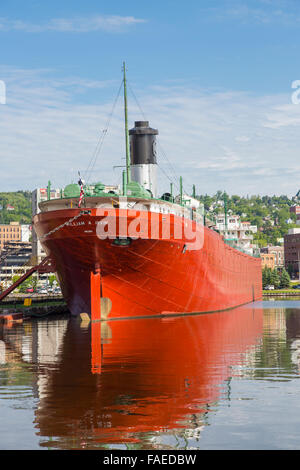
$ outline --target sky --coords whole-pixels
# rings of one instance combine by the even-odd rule
[[[78,170],[86,182],[101,181],[107,184],[120,184],[122,167],[125,163],[124,117],[122,89],[122,63],[126,62],[128,85],[129,128],[134,126],[134,120],[149,119],[150,126],[158,129],[159,186],[162,192],[168,190],[171,181],[178,187],[179,176],[183,177],[184,189],[190,193],[194,183],[198,194],[213,194],[220,190],[239,195],[286,194],[293,197],[300,188],[300,74],[298,45],[300,37],[300,0],[154,0],[150,1],[54,0],[50,2],[31,0],[0,0],[0,133],[1,191],[30,190],[47,185],[48,180],[57,188],[78,180]]]

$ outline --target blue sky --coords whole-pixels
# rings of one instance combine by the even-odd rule
[[[194,182],[199,193],[214,193],[220,189],[239,194],[295,194],[300,186],[299,136],[300,106],[292,102],[292,82],[300,79],[298,48],[300,33],[300,2],[296,0],[202,0],[122,1],[66,0],[40,1],[0,0],[0,79],[6,86],[6,104],[0,104],[0,157],[2,164],[2,190],[33,189],[46,184],[49,178],[55,186],[63,186],[76,179],[78,170],[84,174],[108,119],[121,82],[121,64],[126,60],[129,83],[134,95],[129,90],[130,124],[143,117],[135,100],[136,96],[144,114],[159,131],[160,184],[162,191],[168,188],[169,180],[183,175],[185,188],[189,192]],[[111,167],[124,164],[124,146],[122,102],[119,98],[91,178],[114,183],[120,182],[120,171]]]

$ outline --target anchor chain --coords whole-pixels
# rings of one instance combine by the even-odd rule
[[[81,211],[80,213],[73,217],[68,220],[59,226],[51,230],[47,233],[41,237],[39,237],[39,239],[40,241],[44,239],[48,236],[56,232],[62,228],[68,225],[76,220],[80,217],[85,213],[85,211]]]

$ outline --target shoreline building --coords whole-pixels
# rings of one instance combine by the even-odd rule
[[[7,241],[5,245],[0,257],[0,290],[8,287],[12,284],[14,276],[18,276],[19,277],[25,274],[32,265],[32,245],[30,242],[22,241],[17,242],[15,241]],[[48,284],[49,273],[36,273],[31,274],[39,283]]]
[[[294,213],[296,216],[296,224],[299,225],[300,225],[300,206],[298,205],[294,205],[290,207],[290,213]]]
[[[2,252],[5,243],[9,241],[21,241],[21,227],[19,223],[17,222],[11,222],[8,224],[1,224],[0,227],[0,252]]]
[[[276,268],[280,270],[284,268],[285,264],[284,259],[284,247],[282,246],[273,246],[269,245],[269,246],[261,248],[260,252],[261,254],[262,262],[262,266],[263,268],[266,264],[269,268],[268,262],[269,262],[273,265],[272,269]]]
[[[285,267],[288,271],[292,277],[297,278],[299,277],[300,267],[300,228],[293,228],[288,230],[288,233],[284,237],[284,249]]]
[[[275,255],[272,253],[262,253],[262,251],[260,255],[262,262],[262,269],[266,268],[265,267],[269,268],[273,270],[275,267]]]
[[[251,225],[250,222],[242,222],[239,215],[233,215],[217,214],[216,219],[215,226],[216,230],[228,240],[232,240],[233,244],[236,243],[240,247],[247,253],[252,255],[260,252],[259,251],[257,245],[253,243],[253,234],[257,232],[257,225]]]
[[[13,222],[13,221],[8,224],[0,224],[0,254],[8,242],[30,242],[32,228],[31,225],[25,224],[21,224],[18,222]]]

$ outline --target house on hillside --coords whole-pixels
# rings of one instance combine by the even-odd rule
[[[215,229],[227,240],[231,240],[235,243],[242,248],[249,254],[253,254],[257,248],[257,244],[253,244],[253,234],[257,232],[257,225],[251,225],[250,222],[242,222],[240,216],[236,215],[230,215],[226,218],[224,214],[219,214],[216,218],[216,222]]]

